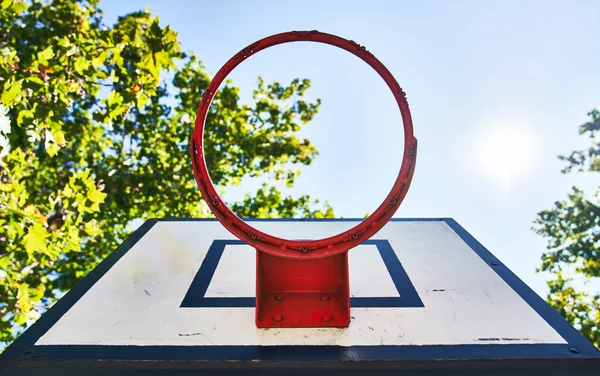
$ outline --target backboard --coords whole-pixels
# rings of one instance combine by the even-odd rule
[[[277,372],[367,373],[403,370],[407,374],[494,374],[586,374],[600,366],[600,356],[595,348],[455,221],[451,219],[397,219],[393,218],[374,237],[349,252],[351,320],[348,328],[313,328],[259,329],[254,324],[254,283],[256,251],[233,236],[216,220],[189,219],[149,220],[46,313],[0,356],[0,370],[8,374],[110,374],[163,373],[208,369],[245,374]],[[257,229],[295,239],[310,239],[341,231],[362,220],[250,220]]]

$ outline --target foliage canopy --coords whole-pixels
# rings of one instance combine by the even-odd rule
[[[600,187],[591,198],[585,196],[582,190],[574,186],[565,200],[555,202],[552,209],[541,211],[535,221],[535,231],[546,238],[548,250],[542,257],[541,271],[553,273],[554,278],[548,282],[550,289],[547,301],[556,309],[572,324],[600,348],[600,290],[593,294],[574,287],[572,275],[577,275],[587,282],[600,280],[600,200]],[[589,114],[589,121],[580,126],[580,134],[589,138],[591,144],[588,149],[576,151],[567,156],[559,156],[566,164],[563,173],[581,172],[600,173],[600,111],[592,110]]]
[[[189,141],[197,107],[210,78],[195,55],[182,52],[177,33],[146,10],[122,16],[113,26],[104,25],[98,0],[64,0],[40,1],[0,0],[0,235],[0,343],[7,343],[108,254],[131,233],[132,220],[154,217],[204,217],[210,215],[194,182],[188,152]],[[310,85],[308,79],[295,79],[287,85],[263,82],[259,77],[251,105],[240,102],[239,89],[229,82],[221,87],[212,104],[205,137],[205,148],[212,180],[219,187],[239,184],[243,178],[258,177],[293,185],[300,165],[309,165],[317,155],[315,147],[296,133],[317,114],[320,101],[310,103],[303,98]],[[285,197],[273,186],[265,185],[253,195],[231,206],[242,216],[286,216],[331,217],[334,213],[329,206],[307,196]]]

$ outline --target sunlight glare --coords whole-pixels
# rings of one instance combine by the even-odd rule
[[[476,136],[474,151],[472,158],[479,172],[503,192],[507,192],[516,185],[522,182],[534,170],[540,151],[540,137],[530,128],[511,125],[500,125],[487,128]]]

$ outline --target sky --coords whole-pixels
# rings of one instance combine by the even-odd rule
[[[148,7],[179,34],[183,50],[196,53],[211,76],[233,55],[256,40],[277,33],[294,30],[316,30],[334,34],[364,45],[390,70],[407,94],[419,146],[416,169],[411,188],[395,217],[453,217],[535,291],[544,296],[548,276],[535,272],[547,242],[530,229],[537,213],[564,198],[574,184],[590,192],[598,186],[598,176],[587,174],[561,175],[562,164],[556,156],[589,146],[586,139],[578,135],[578,126],[586,121],[589,110],[600,106],[600,50],[596,49],[600,36],[597,20],[600,3],[595,1],[291,1],[196,1],[104,0],[105,23],[112,24],[119,16]],[[271,48],[249,58],[229,76],[241,90],[241,100],[249,101],[258,77],[284,84],[299,76],[311,79],[308,98],[323,100],[319,113],[302,132],[320,151],[312,165],[303,169],[295,187],[285,192],[294,195],[307,194],[330,202],[338,217],[361,217],[374,210],[388,193],[399,170],[403,147],[402,119],[389,90],[373,70],[353,55],[334,47],[312,43],[295,43]],[[228,187],[224,200],[233,201],[258,188],[262,181],[246,180],[241,187]]]

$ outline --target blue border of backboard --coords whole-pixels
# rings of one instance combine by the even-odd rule
[[[205,296],[221,258],[227,245],[241,245],[246,244],[240,240],[225,239],[227,240],[214,240],[210,247],[183,300],[180,307],[185,308],[220,307],[255,307],[255,297],[209,297]],[[399,296],[395,297],[351,297],[351,307],[411,307],[420,308],[425,307],[409,277],[388,240],[370,239],[362,244],[367,245],[375,245],[394,284]]]
[[[600,354],[596,348],[542,299],[455,221],[449,218],[428,218],[406,219],[394,218],[390,221],[444,222],[518,294],[565,340],[566,344],[493,344],[373,346],[156,346],[50,345],[35,346],[36,342],[130,249],[159,221],[216,221],[216,219],[149,219],[122,244],[29,328],[0,355],[0,362],[16,362],[29,359],[43,361],[80,360],[161,360],[184,361],[278,360],[309,361],[323,360],[334,361],[375,361],[464,360],[540,360],[569,360],[600,359]],[[320,219],[299,221],[362,221],[362,219]],[[598,369],[598,362],[586,363],[592,369]],[[275,219],[274,221],[298,221],[291,219]]]

